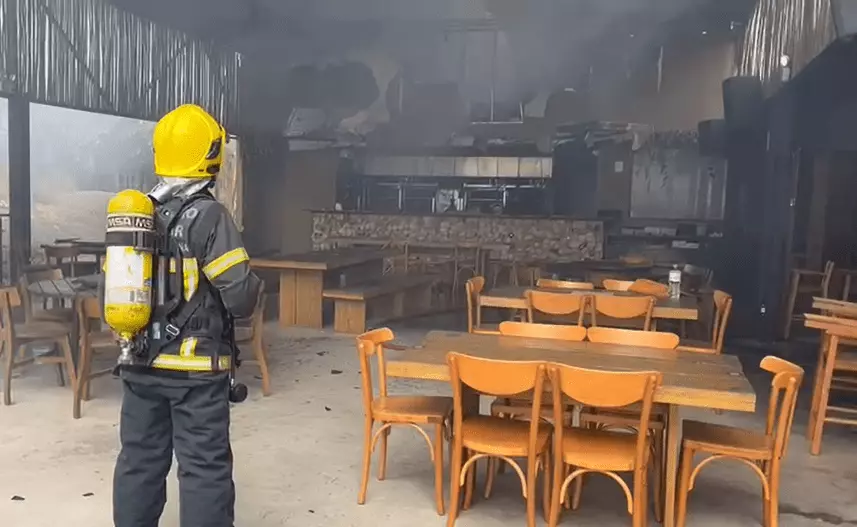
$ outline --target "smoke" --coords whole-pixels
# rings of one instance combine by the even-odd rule
[[[152,122],[32,104],[30,108],[31,182],[33,221],[33,247],[36,252],[41,244],[52,243],[55,238],[76,237],[95,240],[103,238],[104,216],[107,202],[114,193],[124,188],[151,188],[153,182],[151,144]],[[0,99],[0,209],[7,212],[9,204],[8,181],[8,106],[5,99]]]

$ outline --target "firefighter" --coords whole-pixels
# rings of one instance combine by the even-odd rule
[[[210,193],[222,162],[226,136],[218,122],[197,105],[184,105],[167,114],[155,127],[153,140],[155,173],[161,181],[148,195],[154,205],[156,223],[166,231],[161,254],[168,254],[169,270],[165,283],[154,282],[154,296],[161,296],[161,305],[155,305],[146,335],[146,356],[119,369],[123,390],[120,427],[121,450],[115,467],[113,499],[115,527],[157,527],[166,501],[166,480],[175,451],[178,467],[181,527],[233,527],[235,491],[232,477],[233,463],[230,441],[230,370],[234,371],[234,336],[231,331],[231,320],[252,315],[261,283],[251,271],[239,232],[225,208]]]

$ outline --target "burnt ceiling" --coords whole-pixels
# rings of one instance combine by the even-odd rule
[[[593,41],[614,39],[621,34],[645,34],[655,39],[677,32],[697,33],[704,31],[716,31],[734,22],[742,25],[755,2],[751,0],[603,0],[532,0],[528,2],[504,0],[148,0],[111,0],[118,6],[162,24],[168,25],[200,38],[211,39],[229,48],[246,53],[300,53],[294,49],[299,47],[315,55],[334,54],[374,40],[385,30],[407,35],[435,31],[477,31],[498,28],[507,31],[525,31],[529,35],[565,35],[567,39]]]

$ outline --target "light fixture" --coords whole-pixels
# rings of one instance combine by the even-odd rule
[[[705,30],[703,30],[702,33],[702,35],[706,35],[709,33]]]
[[[781,73],[781,80],[783,83],[788,82],[791,78],[792,73],[792,69],[790,66],[791,61],[790,56],[784,54],[780,57]]]

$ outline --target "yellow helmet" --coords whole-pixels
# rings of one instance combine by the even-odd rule
[[[163,117],[156,125],[153,137],[155,175],[167,178],[177,177],[186,178],[212,178],[219,172],[222,161],[225,138],[225,131],[214,118],[199,106],[190,104],[180,106]]]

